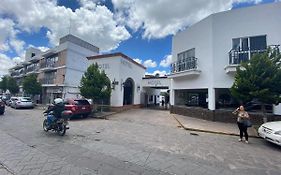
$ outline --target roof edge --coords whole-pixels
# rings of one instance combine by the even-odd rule
[[[124,58],[129,61],[135,64],[144,69],[148,69],[146,67],[139,63],[134,60],[128,56],[120,52],[115,52],[117,53],[113,53],[98,55],[86,57],[88,60],[92,60],[97,59],[106,58],[119,56]]]

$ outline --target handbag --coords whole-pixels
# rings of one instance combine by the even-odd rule
[[[243,122],[244,126],[248,127],[252,127],[252,124],[250,120],[244,120]]]

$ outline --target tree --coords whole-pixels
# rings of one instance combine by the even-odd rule
[[[87,70],[82,77],[81,81],[80,82],[80,86],[79,88],[82,96],[89,98],[93,100],[93,102],[97,102],[98,100],[102,100],[107,99],[110,97],[111,93],[111,83],[109,79],[106,75],[104,71],[100,71],[97,63],[89,66]]]
[[[233,85],[231,88],[231,94],[236,98],[244,103],[255,99],[261,102],[262,109],[264,120],[266,120],[265,111],[265,104],[277,104],[281,102],[281,55],[277,46],[274,50],[269,48],[265,53],[256,54],[248,61],[250,62],[245,62],[241,63],[241,66],[237,67],[237,71],[235,76],[235,80]]]
[[[17,84],[16,80],[14,78],[10,77],[8,77],[7,82],[7,89],[9,90],[11,94],[17,94],[19,91],[19,86]]]
[[[23,88],[24,92],[30,95],[32,95],[32,96],[41,94],[42,90],[42,85],[37,80],[37,76],[35,74],[31,74],[24,78],[23,83]]]
[[[1,89],[5,92],[7,89],[8,80],[8,76],[3,76],[1,81],[0,82],[0,89]]]

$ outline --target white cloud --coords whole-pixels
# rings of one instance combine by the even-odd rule
[[[251,2],[258,3],[262,0],[214,0],[216,1],[208,0],[179,0],[175,1],[167,0],[156,1],[146,0],[112,0],[112,2],[116,11],[116,17],[118,21],[123,22],[133,30],[137,30],[139,29],[144,31],[143,36],[145,38],[162,38],[168,35],[175,34],[175,33],[213,13],[214,13],[231,9],[234,2]]]
[[[114,19],[113,13],[105,6],[96,4],[95,1],[83,0],[81,1],[82,7],[73,11],[70,9],[63,6],[57,6],[56,1],[44,0],[16,0],[12,1],[8,0],[1,0],[0,14],[5,14],[13,16],[17,27],[24,31],[31,32],[38,31],[41,27],[45,27],[49,30],[46,35],[49,39],[51,44],[56,45],[59,38],[69,33],[69,30],[73,34],[101,48],[101,50],[111,50],[118,47],[119,43],[129,38],[130,34],[124,26],[118,24]]]
[[[37,48],[43,52],[45,52],[50,49],[50,48],[43,46],[38,46],[40,47],[35,47]]]
[[[18,55],[20,55],[24,52],[24,48],[25,42],[24,41],[13,38],[12,40],[11,38],[10,44],[14,49]]]
[[[4,54],[0,53],[0,78],[3,74],[4,75],[8,74],[8,69],[12,68],[12,67],[21,62],[23,62],[23,58],[18,57],[12,58],[11,58]]]
[[[157,67],[157,65],[156,61],[154,61],[150,59],[145,61],[144,61],[143,65],[148,68],[152,68]]]
[[[132,59],[135,61],[140,64],[142,64],[142,60],[137,58],[136,59]]]
[[[172,55],[166,55],[162,61],[161,59],[160,66],[165,67],[169,67],[171,65],[172,61]]]
[[[28,47],[29,49],[30,47],[41,50],[43,52],[44,52],[50,49],[49,47],[41,46],[39,46],[37,47],[31,44],[29,44]]]
[[[0,51],[4,52],[7,51],[12,48],[18,53],[16,54],[20,54],[23,52],[24,48],[25,42],[17,39],[16,34],[19,32],[15,27],[16,24],[10,19],[8,19],[0,18]]]
[[[144,74],[149,75],[154,75],[154,77],[157,73],[159,76],[166,76],[167,74],[167,73],[164,69],[163,71],[157,70],[156,70],[152,73],[145,72],[147,73]]]

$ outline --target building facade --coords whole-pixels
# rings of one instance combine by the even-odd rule
[[[200,106],[208,108],[210,110],[215,110],[219,104],[224,103],[225,105],[235,103],[230,96],[229,88],[233,85],[236,68],[240,62],[245,60],[249,60],[253,54],[265,51],[268,46],[275,46],[281,44],[281,33],[280,31],[281,25],[280,21],[281,17],[281,3],[270,3],[272,4],[259,5],[252,7],[237,9],[213,14],[204,19],[185,30],[175,35],[172,42],[172,53],[173,61],[169,78],[171,78],[171,84],[170,101],[171,105],[177,105]],[[277,107],[274,111],[278,111]]]
[[[59,46],[52,48],[45,52],[40,52],[39,50],[32,48],[27,50],[26,58],[24,62],[10,69],[10,75],[16,79],[19,85],[21,84],[24,77],[30,74],[36,74],[38,81],[42,83],[43,90],[41,98],[42,103],[52,103],[55,98],[59,97],[66,98],[70,98],[72,97],[76,98],[80,96],[79,86],[81,77],[86,70],[88,66],[88,61],[86,57],[90,55],[95,55],[99,53],[99,48],[72,35],[67,35],[59,39]]]
[[[126,105],[141,105],[141,93],[142,89],[141,85],[142,81],[142,77],[146,74],[145,73],[146,68],[129,57],[121,53],[113,53],[107,54],[99,55],[88,57],[89,65],[97,63],[100,69],[105,71],[106,74],[110,80],[112,84],[112,90],[110,100],[110,105],[113,107],[122,107]]]

